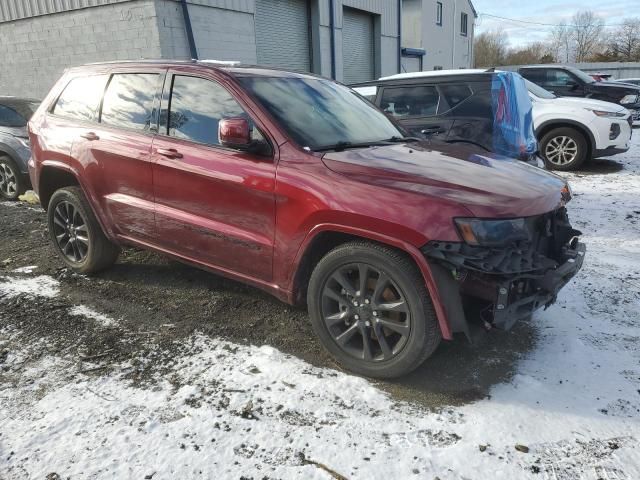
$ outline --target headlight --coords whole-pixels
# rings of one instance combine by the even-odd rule
[[[588,108],[586,109],[591,111],[596,115],[600,117],[615,118],[622,118],[626,116],[626,112],[616,112],[597,110]]]
[[[631,104],[638,103],[638,95],[630,94],[629,95],[625,95],[620,101],[621,104]]]
[[[500,220],[488,220],[473,218],[456,218],[455,222],[461,236],[467,244],[471,245],[490,246],[503,246],[519,240],[525,240],[529,238],[529,232],[524,218]]]

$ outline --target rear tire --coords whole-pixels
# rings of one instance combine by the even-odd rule
[[[0,155],[0,197],[7,200],[17,200],[20,195],[24,194],[27,189],[27,183],[25,177],[20,171],[16,163],[9,157],[5,155]]]
[[[588,156],[588,145],[587,140],[583,134],[574,128],[566,127],[560,127],[552,130],[543,136],[540,142],[540,152],[547,168],[551,170],[568,171],[577,169],[584,163]]]
[[[393,378],[407,374],[423,363],[436,349],[442,337],[430,297],[426,289],[424,279],[412,260],[403,253],[381,245],[362,241],[357,241],[338,246],[323,257],[312,272],[307,295],[308,307],[313,328],[323,345],[336,360],[351,371],[375,378]]]
[[[69,186],[56,191],[51,198],[47,209],[49,233],[55,247],[65,264],[77,272],[83,274],[88,274],[97,272],[111,266],[117,259],[120,251],[119,247],[108,240],[105,235],[80,187]]]

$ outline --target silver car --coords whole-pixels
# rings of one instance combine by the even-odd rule
[[[13,97],[0,97],[0,198],[13,200],[30,188],[27,164],[31,154],[26,124],[39,105],[39,101],[33,99]]]

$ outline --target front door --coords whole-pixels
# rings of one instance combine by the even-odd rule
[[[263,156],[219,146],[218,125],[223,118],[243,116],[251,119],[239,102],[219,83],[211,79],[176,73],[167,78],[162,109],[168,108],[168,115],[163,114],[159,134],[153,142],[153,169],[158,243],[165,249],[188,259],[241,275],[265,281],[271,281],[275,217],[275,159],[271,156]],[[253,125],[253,135],[257,138],[263,136],[257,126]]]

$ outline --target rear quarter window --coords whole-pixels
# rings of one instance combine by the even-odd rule
[[[67,118],[83,121],[93,121],[97,120],[99,105],[108,79],[108,75],[95,75],[91,76],[84,76],[73,78],[67,85],[57,100],[53,108],[52,113]]]
[[[4,105],[0,105],[0,127],[25,127],[27,120],[14,109]]]

